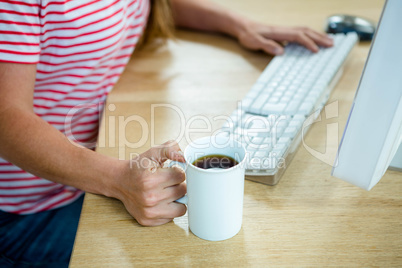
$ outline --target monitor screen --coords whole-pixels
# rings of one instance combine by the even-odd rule
[[[402,6],[402,0],[388,0],[385,4],[360,81],[339,148],[336,160],[332,171],[332,175],[367,190],[376,185],[390,165],[396,169],[402,169],[402,51],[402,36],[401,32],[402,18],[401,14]]]

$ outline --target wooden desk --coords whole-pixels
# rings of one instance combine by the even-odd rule
[[[278,184],[273,187],[246,181],[245,186],[243,228],[234,238],[221,242],[210,242],[199,239],[188,230],[187,215],[176,219],[172,222],[158,227],[140,227],[119,201],[90,194],[86,195],[72,260],[71,267],[93,267],[192,266],[196,267],[219,266],[237,267],[288,266],[359,266],[402,267],[402,187],[401,173],[388,171],[379,184],[367,192],[330,176],[331,166],[312,156],[306,148],[301,145],[292,163]],[[179,31],[178,42],[169,42],[168,46],[153,52],[146,51],[136,54],[109,98],[100,136],[99,153],[129,158],[130,153],[143,152],[151,146],[151,138],[155,144],[180,137],[180,114],[185,115],[186,130],[207,127],[201,120],[189,121],[196,116],[203,116],[212,120],[216,115],[229,115],[270,60],[269,56],[244,50],[233,40],[222,36]],[[306,25],[321,31],[326,16],[335,13],[345,13],[356,14],[377,20],[380,14],[383,1],[361,1],[286,0],[278,1],[258,0],[248,1],[220,0],[221,4],[265,22],[284,25]],[[315,123],[305,140],[307,147],[323,152],[326,147],[331,156],[335,153],[337,143],[326,146],[327,124],[339,123],[339,130],[333,134],[340,138],[369,48],[369,44],[360,44],[354,51],[346,65],[344,74],[334,91],[329,102],[339,101],[339,117],[326,120],[324,114],[320,122]],[[223,121],[212,121],[212,131],[190,135],[204,136],[219,128]],[[140,142],[139,148],[124,148],[125,139],[131,143]],[[172,106],[154,107],[153,114],[151,104],[168,104]],[[179,140],[182,147],[187,144],[184,136]],[[130,116],[131,122],[124,125],[123,121]],[[156,131],[151,136],[151,127]],[[144,130],[145,140],[141,140]]]

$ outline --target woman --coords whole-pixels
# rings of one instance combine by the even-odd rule
[[[155,0],[150,3],[146,0],[60,1],[44,0],[4,1],[0,10],[0,216],[0,265],[67,266],[76,230],[84,192],[90,192],[116,198],[123,202],[128,212],[142,225],[151,226],[163,224],[186,213],[185,205],[172,202],[186,193],[185,175],[177,168],[164,169],[160,167],[166,159],[183,161],[179,146],[174,142],[168,142],[161,146],[150,149],[135,159],[142,164],[131,168],[128,161],[122,161],[98,154],[92,150],[96,141],[99,117],[106,97],[118,79],[139,40],[149,42],[155,37],[171,37],[173,26],[185,27],[198,30],[224,33],[237,39],[244,47],[254,50],[261,50],[274,55],[284,53],[279,41],[297,41],[313,51],[318,51],[318,45],[331,47],[332,41],[326,36],[307,28],[293,28],[268,26],[252,21],[204,0]]]

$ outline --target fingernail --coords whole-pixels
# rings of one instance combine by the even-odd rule
[[[151,163],[152,163],[150,167],[149,168],[149,169],[151,173],[155,173],[160,165],[155,161],[152,160]]]

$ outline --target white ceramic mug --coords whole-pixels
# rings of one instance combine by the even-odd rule
[[[244,190],[244,164],[246,156],[246,152],[243,146],[238,142],[232,139],[225,137],[214,136],[198,139],[187,146],[184,152],[187,189],[187,195],[177,200],[176,202],[186,204],[188,208],[188,213],[189,227],[192,233],[201,238],[206,240],[215,241],[225,240],[234,236],[240,231],[242,223],[243,202]],[[224,169],[218,168],[204,169],[194,166],[192,163],[201,157],[217,154],[229,156],[236,160],[238,164],[230,168]]]

